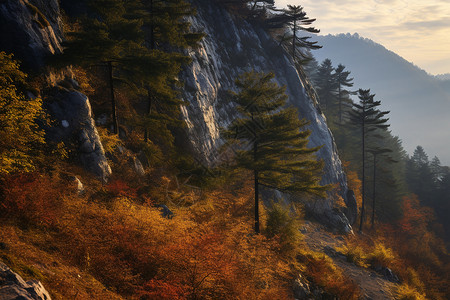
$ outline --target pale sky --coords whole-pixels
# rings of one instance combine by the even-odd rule
[[[313,23],[316,28],[322,30],[320,34],[357,33],[363,37],[371,39],[420,67],[429,73],[434,74],[450,73],[450,0],[276,0],[276,5],[281,8],[288,4],[303,6],[308,17],[318,19]]]

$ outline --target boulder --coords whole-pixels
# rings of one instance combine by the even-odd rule
[[[310,289],[308,282],[300,275],[298,275],[293,284],[293,292],[295,299],[313,299],[313,295]]]
[[[77,91],[57,90],[54,94],[51,101],[46,101],[46,108],[54,120],[55,125],[46,129],[48,139],[55,142],[65,142],[66,145],[72,145],[78,154],[81,163],[85,169],[93,173],[106,183],[111,174],[111,169],[106,158],[104,150],[92,116],[91,106],[87,96]]]
[[[40,282],[36,280],[32,280],[25,282],[21,276],[14,272],[7,266],[0,262],[0,300],[15,300],[19,299],[24,300],[52,300],[49,294]]]
[[[344,213],[337,209],[332,209],[330,210],[325,210],[322,214],[317,216],[320,218],[320,221],[329,227],[334,231],[339,233],[346,234],[353,233],[353,231],[347,218]]]
[[[135,172],[140,176],[144,176],[145,174],[145,170],[142,163],[141,162],[137,157],[134,157],[133,160],[133,164]]]
[[[76,186],[76,191],[78,196],[81,196],[85,194],[85,192],[86,192],[83,184],[78,177],[74,176],[73,175],[73,180]]]

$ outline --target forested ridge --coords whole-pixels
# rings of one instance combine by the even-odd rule
[[[298,108],[290,103],[284,86],[278,85],[274,74],[246,68],[223,97],[232,105],[234,118],[221,131],[220,159],[211,165],[205,164],[190,146],[182,110],[190,104],[181,97],[186,86],[180,75],[205,36],[204,32],[192,29],[197,7],[203,0],[87,0],[77,2],[61,1],[63,37],[62,50],[46,56],[44,66],[37,67],[19,61],[20,53],[0,50],[0,260],[24,278],[40,280],[53,299],[364,299],[369,295],[336,261],[376,273],[382,281],[389,282],[389,294],[396,299],[447,299],[450,294],[449,286],[450,262],[447,248],[450,234],[449,209],[450,168],[442,165],[437,157],[430,160],[421,145],[410,156],[403,150],[400,137],[392,136],[389,130],[389,112],[379,110],[380,100],[367,89],[353,87],[351,72],[342,65],[334,66],[330,59],[317,63],[310,52],[322,47],[306,34],[319,32],[301,5],[290,5],[284,9],[275,8],[273,1],[215,0],[215,5],[224,8],[236,22],[246,22],[264,31],[287,53],[303,82],[307,94],[326,118],[345,168],[349,189],[344,200],[342,186],[321,183],[324,161],[316,157],[321,147],[309,147],[310,121],[300,118]],[[305,209],[305,203],[333,198],[333,210],[351,218],[349,199],[357,200],[352,231],[346,234],[328,224],[329,235],[342,242],[341,248],[330,249],[312,241],[308,225],[319,221]],[[39,30],[46,30],[55,22],[26,0],[25,7]],[[85,118],[80,121],[62,109],[67,101],[75,98]],[[7,280],[0,276],[0,299],[7,286]],[[103,172],[93,171],[92,164],[100,164]]]

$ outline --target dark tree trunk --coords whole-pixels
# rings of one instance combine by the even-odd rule
[[[294,16],[293,29],[293,36],[292,47],[293,47],[292,51],[292,55],[294,63],[295,65],[296,57],[295,53],[296,45],[296,21]]]
[[[258,175],[258,171],[256,170],[254,170],[254,179],[255,199],[255,231],[258,235],[260,233],[260,229],[259,212],[259,190]],[[255,142],[254,145],[254,159],[256,162],[257,146],[257,142]]]
[[[365,211],[365,106],[363,106],[362,128],[362,197],[361,214],[359,231],[362,232],[363,228],[364,217]]]
[[[374,228],[375,213],[376,195],[376,154],[374,153],[373,172],[373,187],[372,206],[372,215],[371,226],[373,230]]]
[[[113,70],[112,61],[107,61],[109,77],[110,88],[111,106],[112,116],[113,128],[113,132],[114,134],[118,134],[119,127],[116,109],[116,103],[114,93],[113,74]]]
[[[339,111],[339,125],[342,125],[342,107],[341,90],[341,84],[339,83],[338,91],[338,95]],[[340,82],[340,77],[339,80]]]
[[[150,90],[150,88],[148,88],[147,93],[148,100],[147,105],[147,110],[146,112],[147,116],[150,116],[151,112],[152,104],[152,96]],[[144,137],[144,141],[147,142],[148,140],[148,135],[149,135],[147,126],[145,126]]]
[[[155,40],[154,33],[153,14],[153,0],[151,0],[150,3],[150,13],[152,17],[151,16],[150,31],[150,49],[153,50],[156,48],[156,44]],[[150,87],[147,87],[147,95],[148,99],[147,108],[147,112],[146,110],[147,117],[150,116],[152,104],[152,97]],[[145,125],[144,134],[144,141],[147,142],[148,140],[149,133],[149,129]]]

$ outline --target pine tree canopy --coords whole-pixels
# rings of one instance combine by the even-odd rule
[[[359,88],[358,94],[359,94],[360,104],[354,103],[354,108],[349,114],[350,118],[350,122],[358,126],[362,126],[363,128],[364,134],[380,129],[386,130],[390,126],[386,123],[389,119],[384,117],[390,112],[388,111],[380,111],[377,107],[381,105],[381,101],[374,101],[374,94],[370,95],[370,89],[364,90]]]
[[[229,127],[226,132],[226,136],[230,142],[236,142],[239,146],[236,159],[239,166],[256,172],[259,177],[259,183],[264,186],[286,192],[306,192],[323,196],[326,187],[320,186],[320,173],[323,165],[322,161],[317,161],[313,155],[320,147],[307,148],[308,138],[311,131],[303,129],[310,122],[298,119],[298,111],[294,108],[287,105],[287,96],[284,89],[271,80],[275,77],[272,73],[266,74],[253,72],[245,73],[236,80],[236,85],[239,90],[238,94],[233,92],[233,100],[236,104],[240,116]]]

